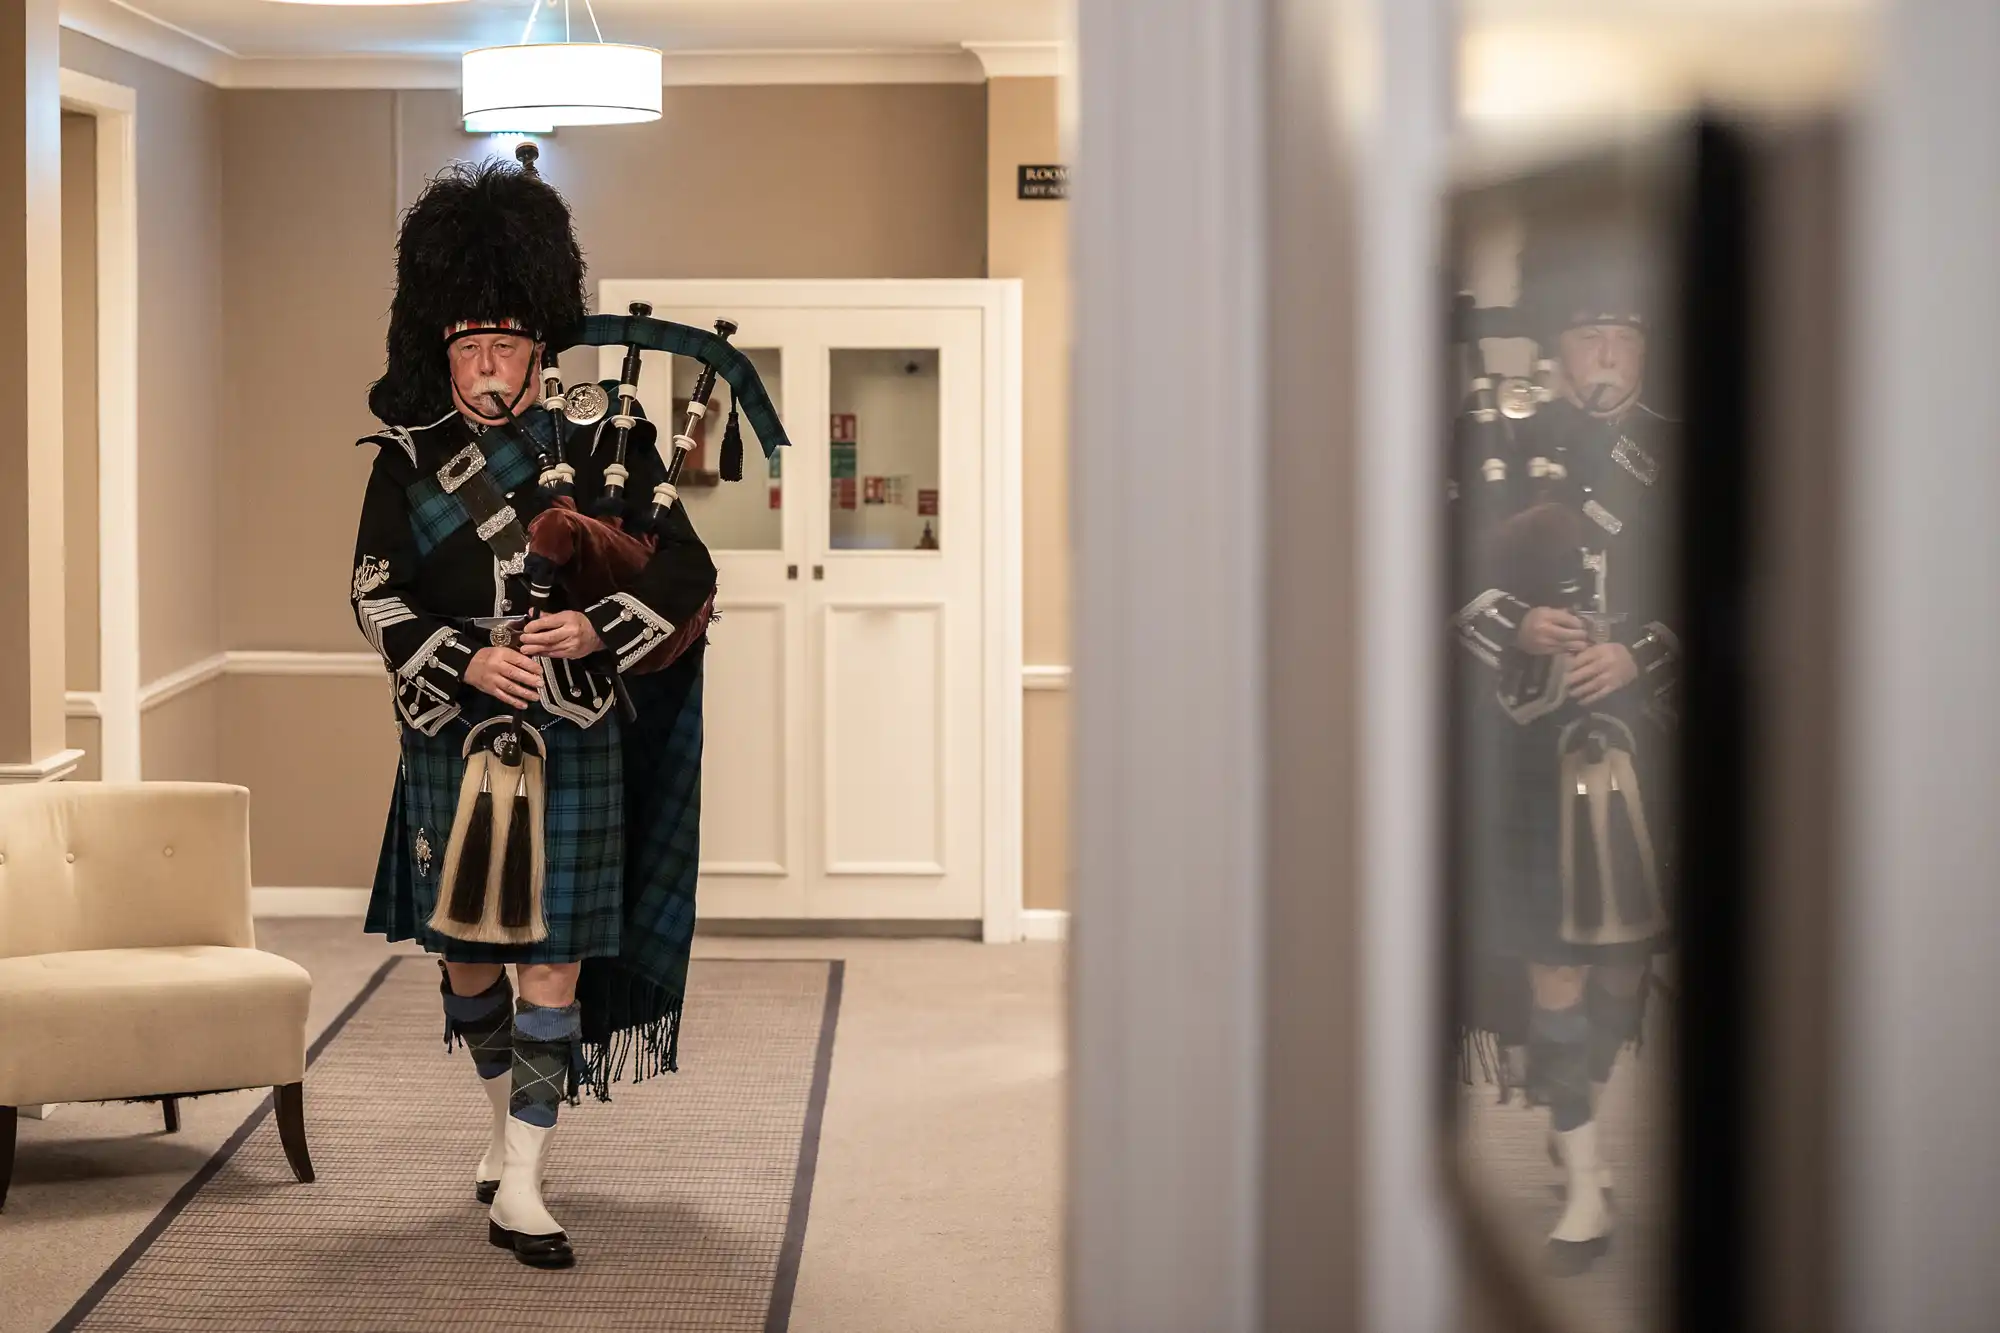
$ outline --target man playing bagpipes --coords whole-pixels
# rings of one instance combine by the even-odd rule
[[[1549,1239],[1550,1265],[1557,1273],[1580,1273],[1608,1248],[1612,1223],[1594,1113],[1620,1050],[1638,1036],[1651,957],[1666,942],[1671,813],[1670,739],[1676,701],[1674,427],[1642,404],[1648,334],[1641,254],[1629,236],[1607,245],[1594,231],[1586,241],[1547,234],[1522,257],[1522,292],[1528,330],[1548,353],[1543,394],[1525,393],[1497,418],[1474,407],[1477,429],[1465,438],[1485,455],[1460,466],[1458,503],[1490,520],[1475,537],[1455,632],[1462,648],[1461,688],[1481,698],[1467,713],[1477,767],[1468,798],[1478,831],[1474,870],[1479,982],[1505,993],[1508,965],[1525,974],[1526,1091],[1550,1112],[1552,1154],[1566,1170],[1567,1203]]]
[[[631,1063],[635,1080],[674,1068],[694,913],[699,805],[702,665],[717,573],[673,486],[719,368],[735,390],[722,470],[741,475],[735,404],[745,402],[768,450],[784,439],[753,369],[720,336],[644,318],[585,317],[584,267],[566,203],[536,172],[532,146],[514,163],[457,164],[433,180],[402,221],[386,371],[369,396],[384,429],[363,439],[377,450],[362,506],[350,597],[359,626],[386,662],[395,696],[402,757],[365,928],[394,940],[415,939],[441,960],[447,1041],[465,1044],[490,1104],[492,1139],[474,1174],[493,1242],[538,1268],[573,1264],[570,1240],[542,1203],[539,1180],[560,1104],[588,1087],[601,1099]],[[641,345],[696,354],[706,364],[689,420],[665,463],[635,395]],[[629,341],[622,383],[562,390],[555,355],[569,344]]]

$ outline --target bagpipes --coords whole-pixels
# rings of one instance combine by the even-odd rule
[[[1483,480],[1489,483],[1509,481],[1512,423],[1525,422],[1555,397],[1555,361],[1545,356],[1537,356],[1534,376],[1496,375],[1488,364],[1483,342],[1488,339],[1521,339],[1539,342],[1528,316],[1517,307],[1477,307],[1471,294],[1461,294],[1454,302],[1451,322],[1452,342],[1460,353],[1459,381],[1466,385],[1461,408],[1463,424],[1479,457]]]
[[[535,453],[545,507],[528,523],[521,569],[532,604],[522,623],[546,615],[559,585],[572,606],[587,606],[630,587],[651,560],[678,495],[677,485],[719,378],[733,395],[718,468],[724,480],[741,480],[743,458],[738,413],[748,416],[767,457],[789,442],[753,363],[728,342],[737,325],[720,319],[712,332],[651,317],[651,306],[635,301],[625,316],[593,316],[545,342],[538,409],[547,417],[547,444],[513,428],[513,404],[491,394],[497,426]],[[474,726],[462,746],[466,764],[431,929],[460,939],[507,944],[536,942],[547,935],[542,908],[546,743],[520,707]],[[644,350],[691,356],[702,364],[687,409],[643,522],[627,527],[625,493],[633,450],[657,447],[658,427],[646,418],[637,391]],[[587,381],[565,391],[558,362],[560,352],[584,345],[625,347],[615,408],[603,385]],[[703,637],[714,615],[713,589],[699,609],[624,674],[663,671]],[[603,491],[586,510],[578,507],[569,441],[586,431],[592,458],[608,446]],[[615,662],[606,670],[627,721],[636,714]],[[526,173],[535,174],[532,144],[517,151]],[[511,802],[494,796],[512,790]]]

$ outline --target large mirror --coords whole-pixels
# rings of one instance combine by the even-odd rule
[[[1446,260],[1454,299],[1446,361],[1451,409],[1445,461],[1450,590],[1447,862],[1454,1045],[1447,1125],[1455,1176],[1488,1255],[1553,1325],[1582,1333],[1653,1333],[1671,1326],[1677,1218],[1683,792],[1687,508],[1704,500],[1689,490],[1686,331],[1694,142],[1680,135],[1548,166],[1470,173],[1451,199]]]

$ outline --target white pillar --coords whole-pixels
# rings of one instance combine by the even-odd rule
[[[1440,441],[1436,386],[1442,336],[1438,275],[1447,143],[1453,115],[1456,24],[1452,0],[1377,0],[1370,79],[1357,100],[1361,150],[1358,174],[1360,418],[1357,471],[1363,633],[1355,638],[1363,662],[1362,815],[1365,1209],[1362,1223],[1367,1328],[1377,1333],[1441,1333],[1456,1326],[1435,1106],[1443,1018],[1439,1003],[1439,838],[1435,827],[1439,734]]]
[[[1260,968],[1263,402],[1263,4],[1231,0],[1082,0],[1079,12],[1079,150],[1073,178],[1076,362],[1072,459],[1076,734],[1068,1326],[1078,1333],[1252,1333],[1257,1327],[1257,1232],[1262,989]]]
[[[1934,1333],[1994,1326],[2000,1315],[2000,1265],[1993,1262],[1993,1238],[2000,1233],[2000,1071],[1993,1026],[2000,1001],[2000,703],[2000,378],[1993,371],[2000,292],[2000,7],[1987,0],[1894,0],[1881,6],[1877,72],[1855,202],[1863,227],[1854,367],[1861,397],[1853,487],[1849,661],[1857,668],[1848,702],[1851,899],[1836,967],[1843,996],[1839,1050],[1844,1179],[1836,1183],[1846,1254],[1833,1271],[1851,1333]]]

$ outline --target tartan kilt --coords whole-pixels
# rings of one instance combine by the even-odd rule
[[[464,761],[459,752],[468,727],[501,710],[497,702],[467,712],[432,739],[404,731],[404,760],[392,804],[365,928],[393,940],[416,939],[428,950],[453,961],[542,962],[584,961],[576,984],[582,1029],[570,1096],[586,1089],[606,1101],[610,1082],[674,1072],[697,908],[704,639],[664,671],[625,679],[639,716],[627,725],[615,713],[588,731],[530,712],[549,746],[545,903],[551,938],[531,946],[479,945],[435,935],[423,927],[435,905],[443,852]],[[443,834],[433,832],[428,874],[419,873],[412,851],[418,831],[441,810]],[[559,917],[570,938],[556,946]],[[558,895],[567,892],[569,907],[558,906]]]
[[[560,963],[617,954],[620,950],[626,838],[624,775],[619,719],[615,713],[586,729],[531,707],[526,719],[540,731],[546,746],[544,911],[548,928],[546,939],[527,945],[476,943],[438,934],[426,928],[441,890],[440,879],[464,770],[463,744],[470,727],[509,710],[497,701],[479,694],[434,737],[401,727],[402,756],[364,929],[395,940],[414,939],[428,952],[458,963]]]

